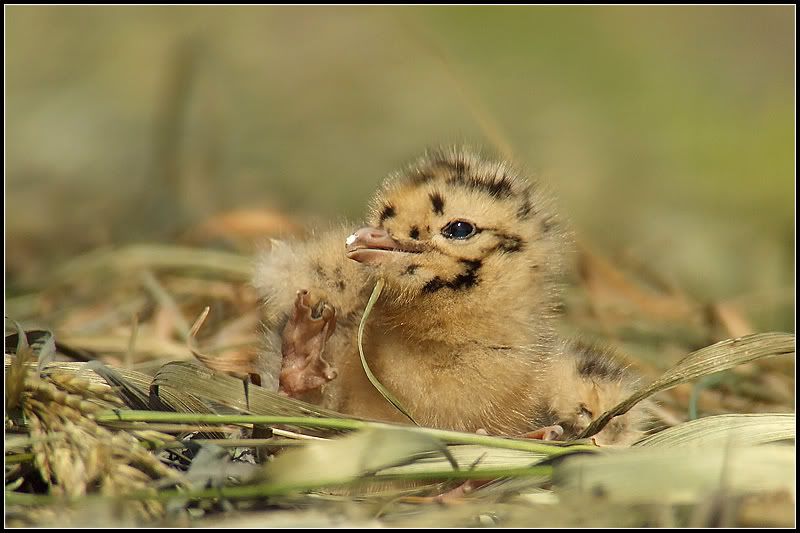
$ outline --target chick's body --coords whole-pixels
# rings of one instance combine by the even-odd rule
[[[421,425],[472,432],[481,429],[497,434],[521,434],[542,426],[564,422],[573,433],[580,430],[580,415],[598,416],[582,398],[595,398],[590,391],[607,387],[626,391],[629,381],[623,371],[581,375],[579,352],[556,338],[553,331],[558,281],[567,240],[545,194],[534,184],[519,178],[506,163],[488,163],[465,151],[456,149],[430,153],[404,172],[391,177],[373,199],[367,226],[353,233],[351,229],[335,229],[299,244],[278,244],[261,258],[254,281],[265,300],[266,358],[276,361],[285,355],[293,324],[289,317],[298,300],[297,290],[309,291],[305,297],[314,317],[320,317],[324,308],[335,310],[335,326],[324,344],[323,358],[336,371],[327,375],[322,386],[295,390],[295,395],[338,411],[363,417],[400,422],[409,421],[374,389],[361,366],[357,343],[357,327],[376,279],[384,278],[386,288],[367,321],[363,346],[371,370]],[[570,398],[582,384],[583,396]]]

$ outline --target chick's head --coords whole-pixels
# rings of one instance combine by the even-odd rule
[[[563,235],[546,196],[534,184],[523,179],[506,163],[486,161],[463,149],[438,150],[426,155],[405,171],[390,177],[373,199],[367,226],[356,231],[347,239],[346,248],[348,257],[363,264],[385,279],[388,293],[399,303],[421,300],[447,302],[469,302],[486,304],[486,298],[499,297],[512,301],[526,296],[525,291],[546,292],[553,275],[559,270]]]

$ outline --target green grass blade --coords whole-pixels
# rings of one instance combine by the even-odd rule
[[[385,283],[382,277],[377,282],[370,297],[359,325],[358,332],[358,347],[362,365],[365,372],[372,385],[379,391],[381,395],[411,421],[414,425],[419,425],[408,412],[397,398],[384,386],[380,382],[370,369],[366,360],[363,349],[363,333],[366,322],[373,307],[381,293]]]

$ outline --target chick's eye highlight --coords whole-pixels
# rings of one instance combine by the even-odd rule
[[[476,229],[474,225],[464,220],[456,220],[450,222],[441,230],[441,234],[448,239],[459,239],[461,240],[470,238],[476,233]]]

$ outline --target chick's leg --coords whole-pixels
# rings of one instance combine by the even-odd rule
[[[337,376],[337,372],[323,357],[326,342],[333,333],[336,326],[336,313],[333,307],[321,301],[314,304],[311,296],[307,290],[299,290],[297,294],[292,313],[283,331],[282,340],[282,364],[279,381],[279,391],[289,396],[297,396],[320,387]]]

